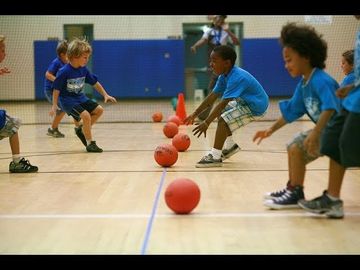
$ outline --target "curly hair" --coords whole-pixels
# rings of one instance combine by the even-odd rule
[[[312,67],[316,67],[321,69],[325,68],[325,61],[327,57],[327,42],[323,39],[321,34],[317,33],[314,27],[305,24],[301,25],[294,23],[288,23],[282,27],[280,39],[280,43],[283,47],[287,47],[291,48],[297,52],[301,56],[309,59]]]

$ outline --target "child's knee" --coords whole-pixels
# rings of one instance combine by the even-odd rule
[[[85,122],[87,121],[91,121],[91,116],[89,112],[85,110],[86,111],[83,111],[80,115],[81,119]]]
[[[300,148],[296,143],[293,143],[287,146],[287,152],[290,154],[294,155],[298,154],[302,154],[303,151]]]
[[[94,114],[99,115],[99,116],[103,114],[104,110],[104,108],[100,105],[98,105],[94,111]]]

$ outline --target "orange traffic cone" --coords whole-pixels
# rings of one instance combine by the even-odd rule
[[[183,124],[183,121],[186,117],[185,103],[184,99],[184,95],[183,93],[179,93],[178,96],[178,102],[176,108],[176,116],[178,116],[181,121],[181,124]]]

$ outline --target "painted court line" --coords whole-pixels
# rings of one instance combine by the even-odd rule
[[[141,250],[141,255],[145,255],[146,253],[146,251],[151,232],[153,221],[156,214],[156,212],[162,188],[165,178],[166,172],[166,168],[164,168],[159,185],[155,199],[152,210],[150,218],[148,222],[147,228],[146,230],[145,237]]]
[[[153,214],[6,214],[0,215],[0,219],[66,219],[133,219],[147,219],[152,217],[148,224],[147,233],[150,233],[151,228],[156,209],[154,203]],[[178,215],[170,213],[168,214],[157,214],[156,217],[159,218],[227,218],[262,218],[285,217],[296,217],[313,216],[313,214],[302,211],[298,213],[264,213],[260,212],[234,213],[194,213],[187,215]],[[345,212],[345,217],[355,217],[360,216],[360,212]]]

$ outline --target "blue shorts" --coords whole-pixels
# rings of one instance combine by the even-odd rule
[[[87,111],[90,113],[96,109],[99,105],[99,104],[89,99],[85,102],[77,105],[73,107],[71,111],[68,115],[71,115],[76,121],[80,121],[81,119],[80,114],[84,111],[86,110]]]
[[[321,141],[321,147],[320,152],[325,155],[329,157],[346,168],[351,167],[360,167],[360,113],[353,113],[344,109],[335,116],[335,117],[331,119],[324,130]]]

